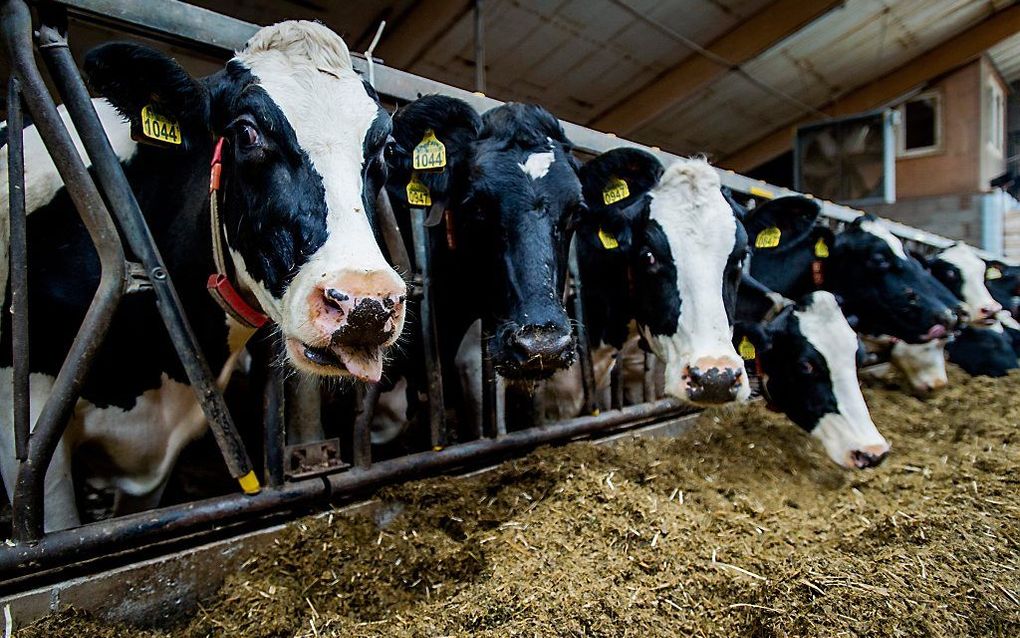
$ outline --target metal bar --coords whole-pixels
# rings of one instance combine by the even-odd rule
[[[411,277],[412,271],[411,259],[408,253],[386,188],[381,188],[377,201],[377,220],[391,263],[402,277]]]
[[[588,414],[597,414],[598,408],[595,396],[596,391],[594,377],[593,365],[587,328],[583,296],[583,284],[580,273],[576,250],[576,241],[572,241],[569,252],[568,263],[570,278],[570,287],[577,340],[578,363],[581,367],[581,373],[583,397],[583,411]]]
[[[474,5],[474,54],[475,76],[475,89],[477,92],[484,93],[486,89],[486,63],[484,33],[484,0],[475,0]]]
[[[353,466],[358,469],[366,469],[372,465],[371,433],[371,424],[381,392],[381,387],[378,383],[367,386],[359,384],[356,391],[357,408],[353,428]]]
[[[0,551],[0,582],[59,565],[72,555],[78,561],[127,549],[140,549],[146,544],[254,516],[289,509],[302,509],[325,503],[328,498],[337,499],[363,493],[386,484],[471,465],[551,442],[639,427],[652,422],[680,416],[686,411],[677,400],[667,399],[655,403],[632,406],[620,411],[577,418],[554,425],[513,432],[497,439],[483,439],[451,446],[439,451],[427,451],[376,463],[366,470],[354,469],[319,479],[304,480],[286,484],[278,489],[267,489],[254,496],[229,495],[122,517],[49,534],[34,545],[20,545]]]
[[[230,17],[174,0],[137,0],[127,3],[117,0],[57,0],[73,8],[83,16],[92,20],[101,15],[106,22],[124,25],[142,31],[148,36],[176,41],[182,39],[195,44],[218,47],[225,51],[241,49],[247,40],[260,27]],[[499,106],[501,102],[485,96],[393,68],[375,64],[376,89],[380,94],[405,101],[412,101],[421,95],[438,93],[462,99],[480,112]],[[597,154],[619,147],[634,147],[648,151],[667,164],[678,160],[680,156],[569,122],[562,122],[565,132],[580,152]],[[722,185],[741,192],[751,194],[770,193],[774,198],[799,193],[740,175],[724,169],[718,169]],[[956,241],[887,220],[892,232],[900,238],[940,248],[951,246]],[[848,222],[861,215],[861,211],[832,202],[820,200],[823,215]],[[353,60],[356,70],[363,73],[368,70],[365,60],[355,55]],[[172,4],[172,11],[164,10]]]
[[[264,444],[263,448],[264,464],[264,479],[269,487],[276,488],[283,484],[285,475],[284,463],[286,442],[286,432],[284,374],[280,367],[269,365],[264,390]]]
[[[198,340],[185,315],[179,298],[133,192],[99,119],[62,33],[44,23],[38,30],[42,56],[93,164],[93,168],[123,232],[124,237],[133,253],[139,257],[152,282],[158,309],[195,395],[203,410],[228,469],[235,480],[248,477],[257,481],[252,474],[252,465],[213,375],[202,353]]]
[[[27,222],[25,205],[23,111],[20,84],[16,76],[12,75],[9,80],[7,110],[9,207],[10,225],[9,247],[11,292],[13,381],[12,391],[13,403],[13,423],[16,458],[20,461],[27,459],[30,432],[29,335],[27,232]]]
[[[431,253],[429,243],[428,230],[425,226],[426,210],[421,208],[411,208],[411,221],[416,262],[417,274],[420,279],[422,295],[420,302],[420,325],[425,363],[425,370],[427,387],[430,434],[430,443],[433,448],[446,446],[446,430],[445,405],[442,372],[435,317],[434,293],[431,275]]]
[[[497,395],[498,389],[496,375],[490,350],[491,341],[494,337],[489,320],[482,319],[480,343],[482,379],[482,415],[481,422],[482,428],[481,437],[496,438],[500,435],[498,424],[498,399]]]
[[[622,360],[619,352],[617,352],[610,372],[611,394],[611,408],[617,410],[623,408],[623,393],[622,374],[621,370],[622,366]]]
[[[42,537],[44,521],[43,484],[46,470],[70,416],[94,357],[107,332],[126,283],[124,254],[116,228],[49,94],[33,58],[31,15],[23,0],[4,0],[0,12],[0,23],[13,75],[21,82],[23,99],[34,120],[35,125],[95,246],[100,261],[101,275],[96,292],[29,439],[28,454],[20,466],[13,499],[13,535],[17,541],[30,542]]]
[[[643,401],[648,402],[656,400],[656,381],[655,377],[656,363],[656,359],[654,354],[646,352],[643,358]]]

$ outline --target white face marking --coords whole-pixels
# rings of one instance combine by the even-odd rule
[[[368,94],[360,78],[353,69],[347,47],[339,36],[320,24],[302,21],[282,23],[260,30],[236,57],[257,78],[259,84],[280,109],[295,132],[299,145],[322,180],[325,193],[327,239],[301,268],[281,299],[276,299],[261,285],[251,280],[236,253],[232,254],[245,285],[249,286],[266,313],[282,326],[284,335],[313,346],[328,346],[328,338],[315,329],[309,318],[308,301],[321,283],[335,281],[343,275],[367,276],[374,273],[370,290],[348,291],[357,295],[406,294],[405,284],[385,260],[371,229],[362,200],[363,182],[364,144],[367,133],[379,114],[378,105]],[[399,337],[403,323],[403,313],[400,314],[392,339]]]
[[[798,320],[801,332],[810,344],[820,353],[829,369],[838,412],[823,415],[811,433],[820,440],[831,458],[840,465],[852,466],[851,452],[865,450],[877,455],[889,450],[889,445],[874,425],[859,386],[856,364],[857,338],[841,311],[833,295],[825,291],[812,292],[810,304],[803,310],[793,312]]]
[[[925,393],[947,386],[948,380],[946,369],[945,351],[946,339],[936,339],[929,342],[920,344],[910,344],[900,341],[894,342],[890,352],[890,359],[893,364],[906,378],[915,391]]]
[[[736,238],[736,220],[720,189],[719,176],[705,160],[691,159],[678,161],[666,169],[659,184],[651,191],[650,218],[660,224],[667,238],[677,271],[676,285],[681,301],[680,315],[676,333],[670,336],[656,336],[654,349],[665,361],[666,392],[686,399],[686,384],[682,377],[688,366],[744,369],[743,365],[731,342],[732,331],[729,325],[722,295],[724,271]],[[751,392],[744,373],[736,400],[745,401]]]
[[[865,220],[860,223],[860,229],[877,237],[887,243],[896,257],[906,260],[907,256],[900,239],[893,235],[885,225],[880,221]]]
[[[985,262],[966,244],[959,243],[938,254],[937,258],[957,268],[960,272],[962,301],[972,320],[977,321],[981,319],[980,314],[981,309],[1000,306],[991,295],[984,283],[986,268]]]
[[[555,157],[552,151],[533,153],[529,155],[523,164],[519,163],[519,168],[533,180],[539,179],[545,176],[548,172],[550,167],[555,161]]]

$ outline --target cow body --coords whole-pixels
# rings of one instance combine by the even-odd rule
[[[223,233],[232,277],[247,301],[277,324],[287,344],[286,361],[312,374],[378,378],[383,349],[396,340],[403,325],[404,284],[385,262],[374,241],[368,215],[385,172],[380,156],[389,131],[388,118],[352,69],[347,49],[338,36],[314,23],[291,22],[261,29],[221,73],[196,81],[163,54],[133,44],[111,44],[89,53],[85,66],[91,85],[107,99],[94,102],[206,356],[221,388],[226,384],[252,330],[229,318],[204,290],[207,277],[218,270],[213,258],[213,233]],[[47,477],[46,528],[61,529],[78,523],[68,463],[76,450],[89,473],[145,505],[154,505],[182,446],[205,431],[205,420],[150,295],[143,293],[125,296],[94,363]],[[99,280],[99,264],[94,248],[33,127],[25,130],[29,260],[30,356],[33,421],[46,397]],[[151,102],[180,125],[181,143],[167,147],[136,144],[129,133],[143,107]],[[221,226],[213,227],[210,216],[209,169],[215,139],[224,139]],[[0,416],[0,466],[9,493],[16,477],[10,410]],[[9,315],[3,314],[0,370],[10,379]],[[385,307],[385,320],[372,323],[359,319],[366,307]],[[339,134],[322,130],[321,117],[347,124]],[[317,113],[311,107],[325,97]]]

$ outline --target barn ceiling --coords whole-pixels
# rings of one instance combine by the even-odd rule
[[[562,118],[682,154],[705,153],[717,162],[795,121],[823,118],[826,104],[872,82],[1016,4],[1010,0],[483,0],[486,94],[498,99],[539,102]],[[459,87],[475,90],[473,0],[382,0],[377,2],[313,0],[192,0],[196,4],[261,25],[289,18],[319,19],[343,35],[353,50],[365,50],[381,19],[389,23],[375,54],[388,64]],[[993,62],[1013,79],[1020,75],[1020,38],[1005,38],[992,51]]]

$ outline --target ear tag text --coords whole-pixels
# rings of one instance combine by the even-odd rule
[[[824,259],[829,257],[829,250],[827,245],[824,239],[820,237],[817,241],[814,247],[814,251],[815,257],[820,259]]]
[[[985,275],[985,280],[995,280],[1000,278],[1003,276],[1001,270],[998,268],[993,266],[987,268]]]
[[[617,177],[612,176],[603,191],[603,200],[607,206],[625,199],[630,196],[629,188],[627,182]]]
[[[755,248],[775,248],[780,244],[781,232],[778,227],[770,227],[761,231],[757,236],[755,242]]]
[[[143,107],[141,111],[141,130],[145,136],[161,142],[177,145],[182,143],[180,126],[177,120],[156,111],[152,104]]]
[[[421,182],[416,173],[412,173],[412,176],[406,187],[406,193],[408,202],[411,206],[422,207],[427,207],[432,205],[431,195],[427,186]]]
[[[615,236],[611,235],[600,228],[598,234],[599,239],[604,249],[609,250],[615,249],[619,247],[619,244]]]
[[[427,129],[422,140],[413,150],[412,165],[414,170],[433,171],[440,171],[447,165],[446,149],[444,144],[436,138],[434,131],[431,129]]]
[[[745,360],[752,360],[756,358],[756,348],[750,341],[746,335],[744,335],[741,340],[738,346],[738,351],[741,357]]]

